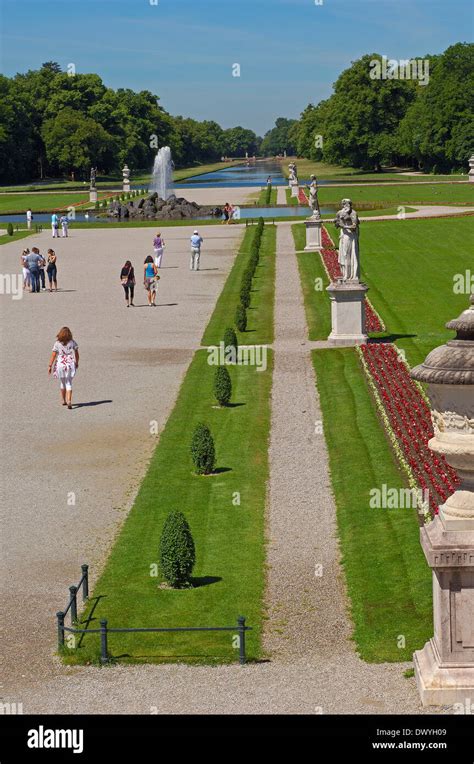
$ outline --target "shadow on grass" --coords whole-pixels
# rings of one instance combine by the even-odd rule
[[[382,336],[376,337],[371,337],[369,341],[370,343],[375,344],[394,342],[399,339],[409,338],[413,338],[419,336],[416,334],[387,334]]]
[[[107,595],[100,595],[88,601],[94,603],[90,611],[85,619],[79,621],[80,627],[87,630],[92,622],[98,620],[94,615],[94,613],[101,600],[107,597]],[[77,646],[78,648],[81,647],[85,634],[81,634]]]
[[[222,581],[222,577],[216,576],[204,576],[200,577],[191,577],[191,583],[193,588],[199,588],[203,586],[207,586]]]

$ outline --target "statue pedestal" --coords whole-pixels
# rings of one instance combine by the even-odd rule
[[[98,198],[98,193],[96,188],[91,188],[89,191],[89,201],[93,203],[97,202]]]
[[[310,218],[305,221],[306,233],[306,245],[303,251],[321,251],[322,247],[322,221],[317,219]]]
[[[336,346],[348,346],[366,343],[368,339],[365,326],[365,296],[368,290],[368,286],[358,281],[349,281],[343,282],[342,279],[330,284],[327,288],[331,302],[331,314],[332,330],[328,338],[328,342]]]
[[[291,185],[291,197],[298,198],[299,196],[299,185],[297,184],[293,185]]]
[[[131,183],[123,183],[123,193],[129,193],[131,189],[130,184]]]
[[[468,699],[474,698],[474,529],[447,530],[441,507],[440,514],[420,531],[420,539],[426,559],[433,572],[434,637],[427,642],[423,649],[414,653],[415,675],[423,706],[440,706],[461,703],[465,705]],[[448,527],[454,527],[452,521]]]

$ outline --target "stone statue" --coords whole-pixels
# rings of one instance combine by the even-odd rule
[[[96,178],[97,168],[91,167],[90,176],[90,188],[92,189],[96,187]]]
[[[341,268],[343,281],[360,281],[359,233],[359,222],[358,215],[352,207],[352,203],[350,199],[342,199],[342,207],[337,213],[334,222],[335,226],[340,229],[338,262]]]
[[[296,164],[293,162],[288,165],[289,171],[289,184],[292,185],[296,185],[298,182],[297,173],[297,169]]]
[[[309,189],[309,206],[312,211],[312,217],[315,219],[320,219],[321,217],[318,196],[318,187],[316,177],[315,175],[311,175],[311,182],[309,186],[306,187]]]

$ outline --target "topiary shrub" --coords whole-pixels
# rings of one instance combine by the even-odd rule
[[[95,209],[99,209],[100,207],[100,203],[101,202],[97,201],[95,203]]]
[[[209,428],[204,424],[200,423],[196,427],[194,431],[191,443],[191,453],[197,474],[205,475],[210,474],[214,471],[215,463],[215,447],[213,438]]]
[[[241,286],[247,285],[250,289],[252,282],[253,274],[252,269],[248,265],[242,276]]]
[[[10,221],[7,225],[7,233],[9,236],[13,236],[14,232],[13,224]]]
[[[240,302],[246,310],[250,305],[251,298],[250,295],[250,286],[247,284],[242,284],[240,291]]]
[[[245,332],[247,327],[247,315],[245,307],[241,303],[237,307],[235,315],[235,321],[237,329],[241,332]]]
[[[226,367],[220,366],[215,370],[214,383],[214,394],[220,406],[228,406],[232,393],[232,384],[230,375]]]
[[[224,346],[224,350],[229,347],[235,348],[235,355],[237,355],[238,347],[238,343],[236,334],[233,328],[226,328],[223,339]]]
[[[191,574],[195,563],[195,546],[189,525],[184,515],[180,512],[171,512],[166,518],[161,535],[159,548],[161,571],[164,578],[169,585],[175,588],[182,588],[190,585]]]

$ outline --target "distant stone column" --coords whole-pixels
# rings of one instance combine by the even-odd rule
[[[439,509],[439,515],[420,530],[420,539],[426,559],[433,572],[433,597],[434,635],[425,646],[414,654],[415,676],[423,705],[443,706],[459,703],[466,707],[474,697],[474,295],[470,295],[471,306],[458,318],[445,325],[457,332],[456,338],[433,350],[422,364],[412,371],[413,378],[427,384],[432,410],[434,436],[429,443],[431,450],[444,455],[448,463],[455,469],[460,480],[460,486]]]
[[[469,175],[468,173],[469,182],[474,182],[474,154],[470,157],[469,162]]]

